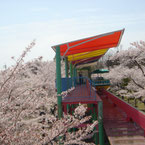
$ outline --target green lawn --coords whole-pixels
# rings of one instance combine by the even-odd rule
[[[144,103],[143,103],[139,100],[136,101],[136,107],[135,104],[135,100],[134,99],[130,99],[129,102],[128,101],[127,97],[124,97],[124,101],[125,101],[132,105],[134,107],[144,112],[145,112],[145,107]],[[119,98],[121,98],[120,96]]]

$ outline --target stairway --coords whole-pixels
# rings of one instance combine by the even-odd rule
[[[145,142],[144,131],[140,126],[133,122],[129,121],[126,120],[127,117],[125,113],[118,107],[111,102],[106,96],[102,94],[101,97],[101,98],[103,101],[103,105],[104,127],[105,130],[111,145],[145,145]]]

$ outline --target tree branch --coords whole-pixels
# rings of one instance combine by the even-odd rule
[[[139,84],[131,77],[131,81],[132,80],[134,84],[143,89],[145,88]]]
[[[138,67],[141,71],[144,77],[145,77],[145,73],[143,69],[139,63],[138,64],[137,60],[134,60],[134,61],[138,66]]]

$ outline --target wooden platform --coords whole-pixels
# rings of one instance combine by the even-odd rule
[[[78,103],[87,104],[95,104],[99,101],[101,101],[101,100],[97,94],[96,95],[95,89],[94,91],[92,87],[86,87],[86,85],[80,85],[78,86],[72,91],[68,94],[67,95],[67,96],[63,98],[62,103],[65,104],[80,104]]]
[[[145,143],[144,130],[141,128],[144,128],[145,122],[144,124],[145,117],[143,114],[138,111],[135,111],[135,108],[130,108],[130,106],[126,106],[123,101],[119,100],[119,101],[115,98],[112,97],[114,96],[109,96],[109,94],[104,92],[103,93],[98,95],[92,87],[89,87],[85,85],[82,85],[78,86],[65,97],[63,98],[62,103],[64,105],[65,111],[63,111],[67,113],[66,109],[66,105],[69,104],[80,104],[78,103],[87,104],[99,104],[97,103],[103,101],[103,120],[104,128],[108,137],[109,141],[111,145],[145,145]],[[132,116],[134,120],[140,124],[140,126],[134,122],[129,120]],[[137,119],[135,119],[136,114],[137,112]],[[126,111],[126,110],[130,110],[131,111]]]
[[[111,102],[105,95],[102,95],[101,98],[103,102],[103,104],[104,128],[105,130],[111,145],[145,145],[144,131],[140,126],[133,122],[129,121],[127,121],[127,117],[125,113],[118,107]]]

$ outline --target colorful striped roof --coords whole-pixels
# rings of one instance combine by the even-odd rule
[[[95,62],[93,61],[98,61],[109,49],[113,47],[117,47],[119,44],[121,40],[122,36],[124,32],[124,29],[116,31],[114,31],[112,32],[99,35],[98,35],[91,37],[86,38],[60,44],[51,47],[55,50],[58,48],[60,48],[60,53],[62,57],[67,57],[69,62],[71,62],[74,64],[78,65],[86,63]]]

